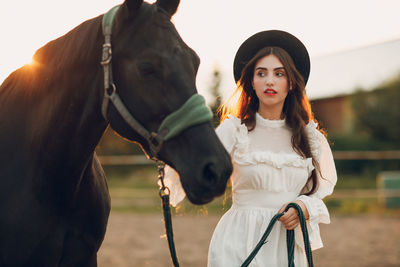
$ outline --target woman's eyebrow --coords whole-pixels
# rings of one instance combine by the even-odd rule
[[[283,69],[284,70],[286,69],[282,66],[283,67],[278,67],[273,69],[274,71]],[[257,67],[256,70],[260,70],[258,69],[263,70],[269,70],[265,67]]]

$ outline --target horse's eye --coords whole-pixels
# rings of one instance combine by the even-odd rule
[[[141,74],[144,76],[154,75],[156,72],[155,68],[154,67],[151,63],[144,62],[139,64],[138,63],[138,68]]]

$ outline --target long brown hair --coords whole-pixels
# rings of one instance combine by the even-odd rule
[[[300,155],[305,158],[311,158],[315,167],[307,181],[305,189],[303,190],[305,195],[310,195],[315,192],[318,187],[318,181],[316,171],[320,171],[319,164],[312,154],[307,134],[305,132],[305,127],[310,121],[314,119],[309,101],[305,91],[305,83],[303,78],[296,68],[292,59],[286,51],[279,47],[265,47],[258,52],[245,66],[242,71],[241,77],[237,83],[237,89],[227,102],[220,107],[221,121],[225,119],[229,113],[241,119],[248,129],[250,131],[254,129],[256,125],[255,115],[259,107],[259,101],[253,88],[252,83],[256,63],[262,58],[269,55],[275,55],[281,62],[285,68],[291,89],[289,91],[284,103],[282,112],[287,125],[291,128],[292,132],[291,144],[294,150]],[[311,189],[306,186],[312,184]]]

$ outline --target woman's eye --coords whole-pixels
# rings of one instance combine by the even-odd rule
[[[277,72],[276,75],[276,76],[281,77],[285,76],[285,73],[281,72]]]
[[[265,73],[263,72],[259,72],[258,71],[257,76],[262,77],[266,76],[265,75]]]

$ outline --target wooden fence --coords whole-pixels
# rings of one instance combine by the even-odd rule
[[[334,159],[339,160],[395,160],[400,159],[400,150],[393,150],[391,151],[333,151]],[[154,163],[143,155],[120,155],[118,156],[99,156],[100,162],[104,165],[146,165]]]
[[[348,190],[344,189],[335,191],[334,195],[330,196],[330,198],[338,199],[342,199],[377,198],[380,200],[392,197],[400,197],[400,190],[386,190],[382,188],[378,188],[376,189],[364,189],[356,190],[352,189]],[[334,151],[333,155],[336,160],[400,160],[400,151]],[[118,156],[99,156],[101,163],[106,166],[139,165],[147,165],[154,164],[154,162],[143,155],[120,155]]]

